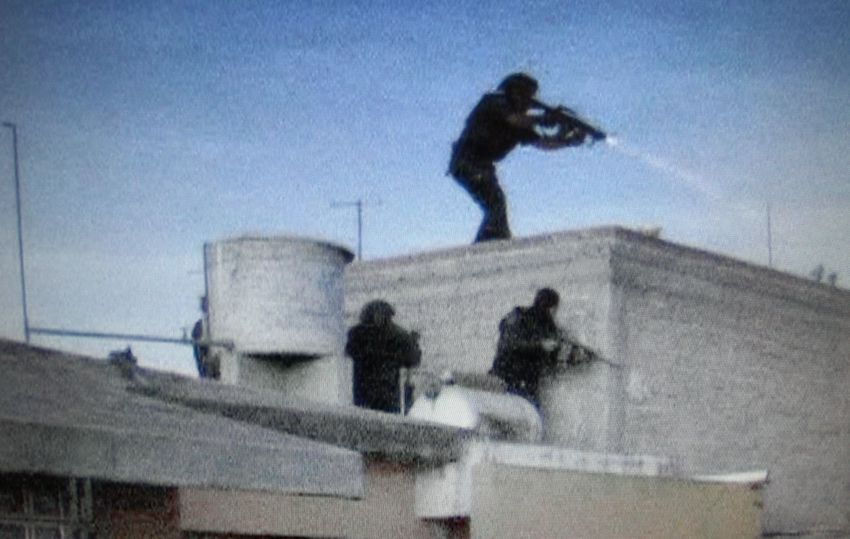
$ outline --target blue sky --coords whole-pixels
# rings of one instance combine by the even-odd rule
[[[379,258],[471,242],[480,220],[479,210],[444,173],[450,146],[476,99],[511,71],[524,70],[540,79],[542,99],[576,108],[618,136],[620,147],[598,145],[546,153],[523,148],[499,166],[515,236],[604,225],[662,226],[665,239],[767,265],[766,203],[772,207],[774,267],[803,276],[820,262],[846,287],[850,277],[850,4],[844,1],[650,2],[445,1],[429,2],[169,2],[3,1],[0,8],[0,119],[18,124],[29,312],[32,326],[176,336],[197,317],[197,298],[203,292],[202,243],[246,232],[316,236],[357,248],[354,209],[331,208],[334,202],[364,199],[364,257]],[[17,259],[11,132],[3,128],[0,143],[0,336],[22,339]],[[192,373],[190,349],[132,343],[144,365]],[[98,355],[127,343],[35,336],[35,343]]]

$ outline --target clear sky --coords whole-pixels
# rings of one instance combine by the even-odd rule
[[[363,258],[372,259],[471,242],[481,214],[462,189],[444,175],[450,147],[475,101],[510,72],[523,69],[540,79],[542,100],[570,105],[618,136],[621,146],[597,145],[546,153],[524,147],[499,166],[516,236],[612,224],[663,227],[663,238],[763,265],[768,262],[766,205],[771,204],[774,268],[805,276],[821,262],[846,288],[850,274],[850,2],[810,0],[656,2],[469,1],[75,1],[3,0],[0,4],[0,119],[18,125],[28,303],[31,326],[176,337],[197,318],[203,283],[202,243],[248,232],[319,237],[357,249],[354,208],[332,208],[332,203],[365,200]],[[11,129],[0,132],[0,336],[22,340]],[[195,369],[189,348],[130,343],[144,365],[187,373]],[[33,343],[101,356],[128,343],[34,336]]]

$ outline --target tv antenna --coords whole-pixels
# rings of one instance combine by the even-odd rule
[[[330,203],[332,208],[340,208],[353,207],[356,209],[357,219],[357,259],[362,260],[363,211],[363,207],[367,205],[363,199],[358,198],[357,200],[351,201],[338,201]],[[380,200],[375,203],[367,204],[371,206],[380,206],[381,204]]]
[[[769,200],[766,205],[767,225],[767,236],[768,258],[768,267],[772,268],[773,266],[772,230],[771,209],[771,205]]]

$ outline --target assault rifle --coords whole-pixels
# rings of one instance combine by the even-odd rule
[[[543,117],[552,122],[558,127],[558,131],[554,136],[557,138],[573,138],[575,130],[584,138],[590,137],[591,143],[598,141],[605,140],[608,136],[601,128],[597,127],[571,109],[564,106],[551,106],[536,100],[532,100],[532,108],[543,111],[544,115]]]
[[[602,356],[602,354],[596,350],[579,342],[575,337],[565,330],[561,329],[558,341],[557,357],[559,362],[566,365],[576,365],[582,363],[594,361],[599,361],[615,368],[623,368],[623,365],[609,360]]]

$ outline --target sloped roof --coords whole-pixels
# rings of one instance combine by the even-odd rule
[[[40,473],[157,485],[207,487],[351,497],[360,497],[363,492],[363,460],[358,453],[151,397],[128,389],[138,385],[115,365],[102,361],[48,350],[0,339],[0,472]],[[157,376],[139,368],[135,377]],[[204,385],[201,381],[186,379],[186,385]]]
[[[442,463],[458,459],[461,455],[465,441],[473,436],[471,431],[402,416],[349,406],[327,404],[292,398],[280,392],[226,384],[210,381],[199,381],[165,373],[149,373],[136,377],[132,390],[142,394],[245,422],[391,460]]]

